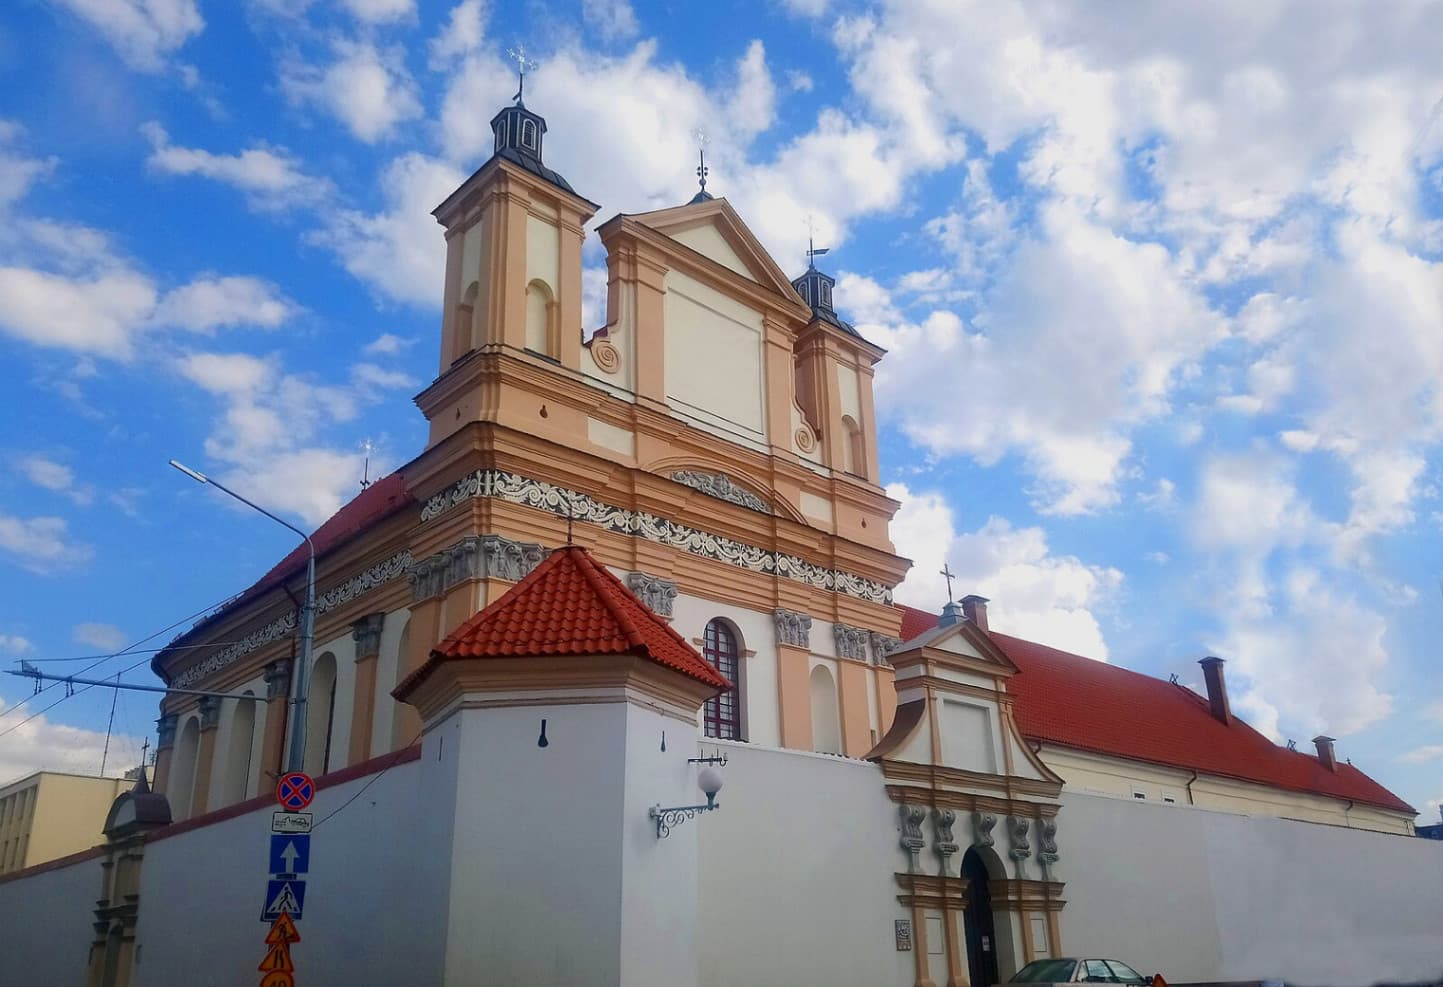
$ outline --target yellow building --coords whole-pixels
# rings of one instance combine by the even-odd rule
[[[102,829],[113,801],[135,782],[134,771],[121,779],[40,771],[0,788],[0,875],[59,858],[92,847],[103,841]]]

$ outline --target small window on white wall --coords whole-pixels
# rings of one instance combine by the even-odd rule
[[[1173,804],[1177,804],[1177,797],[1169,795],[1164,795],[1162,799],[1163,803]]]
[[[1136,800],[1146,800],[1148,796],[1144,792],[1134,789],[1133,794],[1133,798]]]

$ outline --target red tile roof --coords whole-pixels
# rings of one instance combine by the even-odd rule
[[[1207,700],[1181,685],[990,630],[989,634],[1021,671],[1007,681],[1007,691],[1015,697],[1016,720],[1025,738],[1066,747],[1246,780],[1293,791],[1313,793],[1413,813],[1413,808],[1353,766],[1340,762],[1335,773],[1325,768],[1313,754],[1283,749],[1235,716],[1231,727],[1212,717]],[[902,636],[906,641],[936,625],[936,616],[903,606]]]
[[[640,602],[630,590],[580,546],[567,546],[557,549],[532,572],[495,601],[465,622],[435,648],[430,659],[396,688],[395,695],[403,695],[439,661],[534,656],[588,656],[629,654],[643,657],[721,690],[732,685],[667,623]]]
[[[403,474],[397,471],[372,483],[341,508],[311,534],[318,559],[381,520],[415,502],[408,490]],[[212,619],[257,596],[304,571],[308,555],[306,545],[302,542],[263,576],[222,608],[201,620],[193,627],[176,638],[173,644],[206,626]],[[162,650],[151,661],[152,670],[162,677],[162,659],[170,657]]]

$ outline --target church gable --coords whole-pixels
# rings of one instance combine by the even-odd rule
[[[800,299],[787,276],[766,251],[726,200],[717,198],[637,215],[636,221],[742,276],[776,292],[800,309]]]

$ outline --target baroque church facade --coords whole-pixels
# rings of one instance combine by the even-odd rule
[[[582,332],[582,242],[599,209],[544,163],[545,121],[518,101],[494,117],[495,154],[434,211],[446,243],[438,376],[415,399],[430,428],[425,450],[354,499],[316,532],[318,588],[304,761],[335,813],[326,845],[344,849],[344,874],[315,879],[302,934],[318,983],[382,982],[393,975],[382,902],[404,895],[412,983],[821,984],[991,984],[1038,958],[1106,954],[1177,981],[1303,975],[1315,968],[1219,918],[1259,855],[1304,872],[1338,857],[1376,857],[1425,894],[1443,886],[1443,858],[1414,859],[1413,809],[1316,740],[1316,754],[1280,749],[1231,713],[1221,660],[1204,660],[1207,695],[990,630],[982,597],[947,603],[938,615],[896,605],[891,594],[908,569],[887,535],[896,504],[881,488],[872,375],[885,354],[838,315],[833,279],[814,266],[790,279],[725,200],[702,191],[683,206],[610,218],[594,227],[607,256],[606,326]],[[260,839],[289,734],[305,556],[301,549],[156,656],[153,669],[173,688],[229,693],[232,699],[172,693],[162,701],[154,786],[174,817],[141,836],[126,828],[128,908],[97,911],[85,956],[92,983],[178,983],[203,951],[223,956],[240,947],[176,900],[229,879],[222,843]],[[728,791],[676,818],[652,810],[696,801],[697,769],[722,760]],[[40,885],[0,879],[0,900]],[[1224,843],[1245,875],[1220,870]],[[1416,969],[1406,949],[1393,976]],[[1422,958],[1443,939],[1413,941]],[[1131,855],[1154,840],[1156,860]]]

